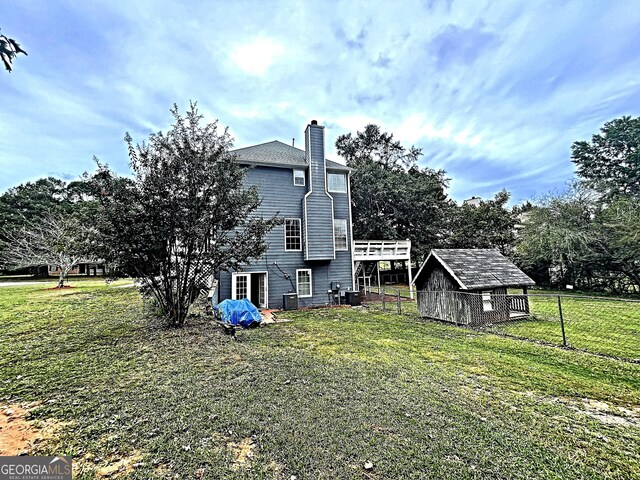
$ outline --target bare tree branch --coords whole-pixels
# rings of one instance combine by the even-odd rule
[[[83,261],[95,261],[88,253],[88,248],[91,231],[72,215],[50,214],[20,229],[8,232],[4,235],[5,239],[0,246],[1,255],[0,260],[10,266],[16,268],[50,265],[54,265],[60,268],[59,288],[64,285],[64,280],[73,266]]]

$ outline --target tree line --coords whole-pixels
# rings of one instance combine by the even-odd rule
[[[571,158],[576,167],[576,178],[564,192],[547,194],[538,199],[527,213],[523,233],[516,244],[515,257],[526,270],[538,275],[543,282],[558,285],[573,285],[582,290],[617,293],[640,293],[640,118],[625,116],[606,123],[589,141],[573,142]]]
[[[460,206],[447,195],[448,179],[444,171],[418,166],[418,160],[423,154],[422,150],[414,146],[405,147],[389,133],[382,132],[379,126],[370,124],[354,135],[350,133],[339,136],[336,142],[337,152],[353,170],[351,181],[352,195],[352,211],[354,238],[369,239],[412,240],[412,256],[419,260],[425,258],[432,248],[498,248],[507,255],[513,247],[516,216],[507,206],[510,195],[504,190],[497,193],[493,199],[483,200],[476,206],[465,204]]]
[[[556,287],[571,285],[582,290],[615,293],[640,293],[640,119],[627,116],[608,122],[588,141],[573,142],[571,158],[576,167],[576,177],[563,192],[549,192],[511,208],[507,206],[510,195],[506,190],[498,192],[493,199],[458,205],[447,196],[448,181],[444,172],[418,166],[421,149],[403,146],[388,133],[383,133],[378,126],[368,125],[361,133],[340,135],[336,143],[338,152],[354,170],[352,179],[354,236],[358,238],[407,239],[412,241],[414,259],[421,260],[433,248],[496,248],[513,259],[541,285]]]
[[[209,287],[211,278],[221,271],[235,269],[260,257],[267,249],[265,236],[279,221],[278,217],[262,218],[254,214],[260,203],[257,188],[243,186],[244,170],[230,153],[232,142],[228,131],[216,122],[204,124],[196,105],[192,104],[186,114],[181,115],[175,105],[171,111],[174,122],[169,131],[152,134],[146,142],[135,143],[128,133],[125,137],[129,152],[131,176],[119,176],[96,159],[97,171],[74,182],[66,183],[54,178],[47,178],[15,187],[0,196],[0,264],[7,268],[45,264],[62,266],[59,286],[63,286],[65,271],[80,260],[104,261],[111,267],[110,278],[129,277],[136,279],[141,292],[173,326],[182,326],[195,299]]]
[[[245,167],[236,164],[228,131],[216,122],[203,125],[195,103],[183,116],[174,105],[172,112],[174,123],[168,131],[150,135],[147,141],[137,145],[127,133],[131,174],[122,178],[97,160],[97,171],[69,183],[50,177],[19,185],[0,195],[0,269],[49,263],[62,266],[60,287],[69,268],[80,260],[106,261],[113,267],[112,275],[138,278],[142,291],[174,325],[183,325],[189,306],[214,275],[259,258],[266,250],[265,234],[282,220],[277,217],[260,219],[255,213],[261,201],[256,189],[243,186]],[[351,182],[354,238],[370,239],[411,239],[414,259],[419,263],[432,248],[495,248],[510,256],[541,284],[560,286],[571,284],[581,289],[616,292],[638,292],[640,281],[640,158],[640,118],[625,117],[608,122],[590,141],[577,141],[572,146],[572,158],[577,168],[577,179],[566,192],[549,194],[509,208],[510,195],[505,189],[476,204],[458,204],[447,195],[448,179],[445,172],[418,165],[423,152],[414,146],[406,147],[375,125],[366,125],[364,130],[339,136],[335,148],[352,169]]]

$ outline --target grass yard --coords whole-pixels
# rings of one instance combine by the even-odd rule
[[[239,334],[242,340],[235,343],[205,320],[194,316],[183,330],[163,329],[147,319],[135,290],[86,281],[67,291],[44,290],[38,285],[0,288],[0,403],[6,405],[34,404],[30,416],[37,424],[51,427],[53,433],[31,453],[75,455],[76,478],[125,475],[134,478],[217,478],[300,479],[523,478],[631,479],[640,477],[640,365],[520,341],[440,324],[411,321],[408,317],[378,311],[340,308],[287,313],[291,321]],[[374,465],[369,471],[362,468],[367,461]]]
[[[640,360],[640,302],[620,301],[614,298],[593,299],[563,294],[561,301],[566,340],[569,346],[596,353],[615,356],[633,360]],[[531,295],[529,299],[532,318],[528,320],[522,320],[507,324],[496,324],[492,328],[497,331],[513,335],[560,345],[562,344],[562,331],[560,321],[557,296],[546,295]]]
[[[383,286],[386,295],[396,296],[399,291],[401,297],[406,298],[410,298],[410,289],[408,285],[404,284],[389,284]],[[378,287],[372,285],[371,290],[376,293],[378,292]],[[414,295],[415,293],[415,286],[414,288]]]

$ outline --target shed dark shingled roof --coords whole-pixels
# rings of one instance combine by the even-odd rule
[[[266,143],[234,150],[231,152],[237,156],[239,163],[245,163],[253,165],[260,165],[273,166],[287,168],[308,168],[305,158],[305,152],[302,150],[279,141],[272,141]],[[327,159],[325,164],[329,169],[349,171],[349,167]]]
[[[528,286],[532,286],[536,283],[496,249],[433,249],[429,257],[433,256],[440,263],[452,274],[462,289],[471,290],[486,288]],[[429,260],[428,257],[416,277],[416,281]]]

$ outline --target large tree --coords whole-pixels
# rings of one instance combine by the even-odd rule
[[[0,257],[2,257],[4,249],[9,245],[8,240],[12,233],[37,224],[40,220],[53,215],[67,213],[72,210],[65,200],[66,182],[52,177],[40,179],[34,182],[28,182],[12,188],[0,195]],[[9,266],[0,262],[0,270]]]
[[[528,272],[545,268],[551,271],[550,281],[557,284],[574,284],[585,290],[595,290],[621,293],[640,290],[640,207],[636,201],[625,197],[620,197],[604,203],[599,195],[578,182],[562,194],[550,194],[537,201],[534,207],[525,214],[524,228],[520,232],[516,249],[516,255],[519,262]]]
[[[19,228],[46,214],[64,211],[68,211],[66,203],[66,182],[53,177],[47,177],[32,182],[28,182],[9,189],[0,196],[0,223],[8,230]]]
[[[598,233],[593,221],[596,211],[593,193],[576,183],[565,192],[558,194],[549,194],[536,201],[533,208],[527,212],[523,223],[524,227],[519,234],[516,255],[518,261],[527,271],[542,266],[552,269],[555,284],[580,283],[584,277],[584,268],[594,260],[595,249],[599,241]]]
[[[614,200],[600,205],[600,209],[595,217],[594,222],[601,240],[599,246],[600,270],[607,270],[614,274],[607,277],[615,283],[606,286],[611,290],[630,291],[640,292],[640,205],[637,200],[626,197],[619,197]]]
[[[448,220],[448,233],[444,242],[449,248],[497,248],[505,255],[510,254],[515,240],[514,234],[516,222],[516,213],[507,207],[510,195],[505,189],[495,195],[494,199],[480,201],[479,205],[465,204],[450,210]]]
[[[353,170],[351,183],[354,238],[366,239],[412,239],[414,258],[421,258],[440,241],[444,219],[451,203],[446,194],[447,180],[443,172],[417,166],[417,160],[423,153],[416,147],[405,147],[389,133],[382,132],[379,126],[369,124],[354,136],[350,133],[340,136],[336,142],[337,151]]]
[[[414,146],[408,147],[402,146],[400,142],[394,139],[391,133],[382,132],[379,126],[372,124],[367,124],[362,132],[358,131],[355,137],[350,133],[339,136],[336,142],[337,151],[347,162],[348,166],[355,168],[362,164],[376,163],[394,170],[401,166],[413,166],[422,154],[421,149]]]
[[[95,237],[94,231],[78,218],[73,215],[57,213],[59,214],[47,214],[18,229],[9,231],[0,242],[0,263],[5,263],[8,267],[18,268],[53,265],[59,267],[60,271],[58,284],[59,288],[63,287],[66,278],[70,270],[81,261],[91,261],[92,242]]]
[[[278,221],[277,217],[262,219],[257,213],[260,200],[256,189],[243,187],[244,171],[229,152],[233,142],[227,130],[221,129],[216,122],[201,125],[202,117],[193,103],[185,116],[180,115],[176,105],[172,110],[174,125],[165,133],[152,134],[146,143],[134,145],[132,138],[126,134],[133,179],[116,177],[107,167],[101,166],[94,177],[95,190],[101,200],[102,212],[98,225],[103,237],[101,254],[121,274],[137,278],[145,291],[155,299],[160,309],[173,326],[183,326],[190,305],[205,287],[211,276],[223,270],[236,269],[241,265],[261,256],[266,250],[265,235]]]
[[[85,179],[68,182],[52,177],[46,177],[32,182],[28,182],[9,189],[0,196],[0,241],[6,240],[9,233],[32,225],[47,217],[60,215],[64,216],[72,214],[77,219],[87,225],[91,225],[95,216],[96,202],[89,182]]]
[[[602,194],[607,199],[622,195],[640,200],[640,117],[634,118],[624,116],[608,122],[602,127],[600,133],[593,135],[591,141],[576,141],[572,146],[572,159],[577,167],[577,174],[590,186]]]

